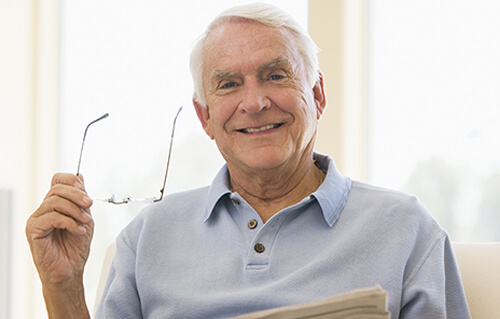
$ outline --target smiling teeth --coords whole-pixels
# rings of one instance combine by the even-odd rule
[[[280,125],[276,124],[270,124],[257,128],[252,128],[244,129],[243,132],[248,133],[254,133],[270,129],[275,128],[276,128]]]

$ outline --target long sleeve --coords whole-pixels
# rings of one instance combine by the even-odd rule
[[[403,289],[402,306],[400,318],[432,318],[436,319],[445,318],[451,318],[455,319],[466,318],[471,318],[468,308],[455,257],[450,242],[449,238],[446,234],[437,238],[435,243],[422,258],[421,264],[408,279]]]
[[[134,251],[126,241],[122,235],[117,240],[117,250],[112,264],[109,273],[103,296],[97,310],[95,319],[102,319],[142,318],[141,307],[136,284],[136,276],[135,272],[136,256]]]

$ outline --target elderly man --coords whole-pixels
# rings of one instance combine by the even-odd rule
[[[326,103],[322,73],[318,70],[315,44],[290,17],[278,9],[267,5],[247,5],[228,10],[214,20],[193,50],[191,64],[195,85],[194,106],[206,134],[217,143],[226,163],[209,187],[167,196],[161,202],[148,207],[124,229],[117,239],[117,251],[97,314],[98,318],[226,318],[264,309],[318,300],[353,289],[377,284],[388,291],[388,306],[393,318],[469,318],[465,297],[448,235],[414,197],[353,181],[339,173],[331,158],[313,152],[318,121],[325,110]],[[88,318],[83,291],[82,277],[93,231],[93,222],[90,214],[91,200],[86,194],[82,177],[68,174],[55,174],[48,196],[27,222],[27,233],[34,260],[40,274],[47,308],[52,318]]]

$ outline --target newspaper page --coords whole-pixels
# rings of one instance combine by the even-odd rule
[[[297,305],[288,306],[260,311],[236,317],[235,319],[390,319],[390,314],[387,310],[387,302],[386,304],[387,293],[378,286],[373,287],[353,290],[352,291],[319,301]]]

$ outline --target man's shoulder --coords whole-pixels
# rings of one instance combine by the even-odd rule
[[[359,224],[361,228],[374,230],[373,236],[381,236],[384,240],[385,244],[399,247],[402,251],[413,252],[417,252],[417,258],[425,253],[423,251],[432,246],[438,241],[446,237],[447,233],[434,218],[424,204],[414,195],[401,191],[359,182],[353,182],[349,199],[345,209],[346,217],[351,224]]]
[[[384,187],[378,186],[356,181],[353,181],[347,204],[346,206],[357,211],[365,217],[369,214],[377,220],[384,221],[393,225],[398,225],[403,229],[407,227],[428,228],[438,232],[442,231],[440,227],[427,208],[416,196],[405,192]]]
[[[422,204],[415,195],[402,191],[357,181],[352,181],[351,191],[350,195],[358,201],[364,202],[365,201],[369,201],[371,205],[375,204],[384,205],[384,207],[391,207],[392,205],[413,207],[418,206],[419,208]]]

